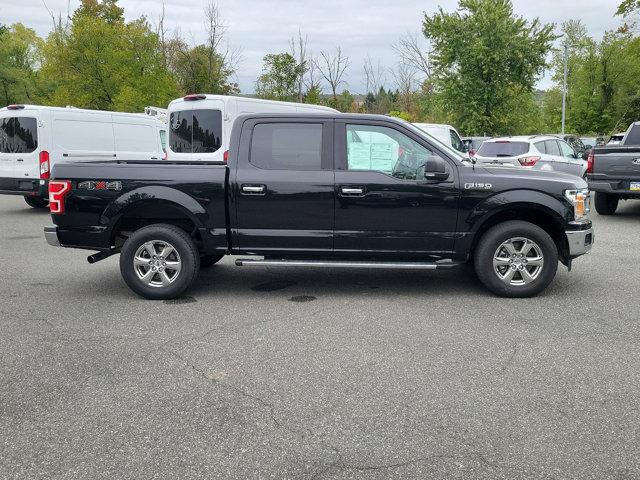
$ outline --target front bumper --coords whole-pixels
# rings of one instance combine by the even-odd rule
[[[574,258],[585,254],[592,249],[594,241],[594,229],[590,224],[589,227],[585,229],[567,231],[565,232],[569,248],[569,257]]]
[[[58,236],[58,231],[57,233],[58,227],[56,226],[44,226],[44,235],[46,240],[49,245],[59,247],[61,246]]]

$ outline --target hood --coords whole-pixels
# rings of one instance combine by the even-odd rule
[[[550,170],[544,170],[530,169],[520,166],[516,167],[484,164],[476,165],[476,171],[481,171],[485,173],[499,177],[506,180],[511,179],[515,181],[527,180],[534,181],[539,181],[556,182],[569,189],[583,189],[588,188],[587,182],[581,178],[567,173]]]

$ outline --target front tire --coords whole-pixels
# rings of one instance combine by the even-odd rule
[[[42,209],[48,207],[49,203],[47,199],[42,198],[34,196],[24,196],[25,201],[30,207],[38,209]]]
[[[611,215],[615,214],[619,202],[619,198],[617,196],[605,193],[600,192],[596,192],[594,202],[596,211],[601,215]]]
[[[142,297],[153,300],[170,299],[180,296],[193,282],[198,274],[200,266],[200,258],[198,250],[191,237],[183,230],[175,226],[167,224],[154,224],[135,231],[125,242],[122,249],[120,259],[120,268],[122,276],[129,288]]]
[[[540,293],[549,285],[555,276],[558,264],[558,252],[555,243],[548,233],[536,225],[523,221],[508,221],[494,226],[483,235],[476,249],[474,259],[476,274],[483,284],[496,295],[513,298],[531,297]]]

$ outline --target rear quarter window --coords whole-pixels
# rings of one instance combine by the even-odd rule
[[[36,150],[38,143],[37,122],[36,118],[30,117],[9,117],[0,119],[0,153],[30,153]]]
[[[488,157],[509,157],[518,156],[527,153],[529,150],[529,143],[525,142],[500,141],[498,142],[484,142],[481,146],[478,152],[478,155]]]
[[[635,124],[631,129],[628,134],[626,139],[625,140],[625,145],[640,145],[640,124]]]

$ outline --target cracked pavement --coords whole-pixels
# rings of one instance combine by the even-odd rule
[[[592,254],[575,261],[573,273],[560,266],[556,280],[541,297],[523,300],[499,299],[488,294],[466,270],[440,272],[320,270],[235,267],[231,258],[201,273],[199,284],[180,302],[145,301],[134,296],[121,281],[116,257],[89,266],[85,251],[49,248],[42,237],[42,226],[51,222],[47,213],[30,209],[20,197],[0,197],[0,353],[0,479],[142,478],[389,479],[640,478],[640,400],[639,309],[640,251],[637,247],[640,202],[623,203],[618,216],[607,218],[593,214],[597,242]]]

